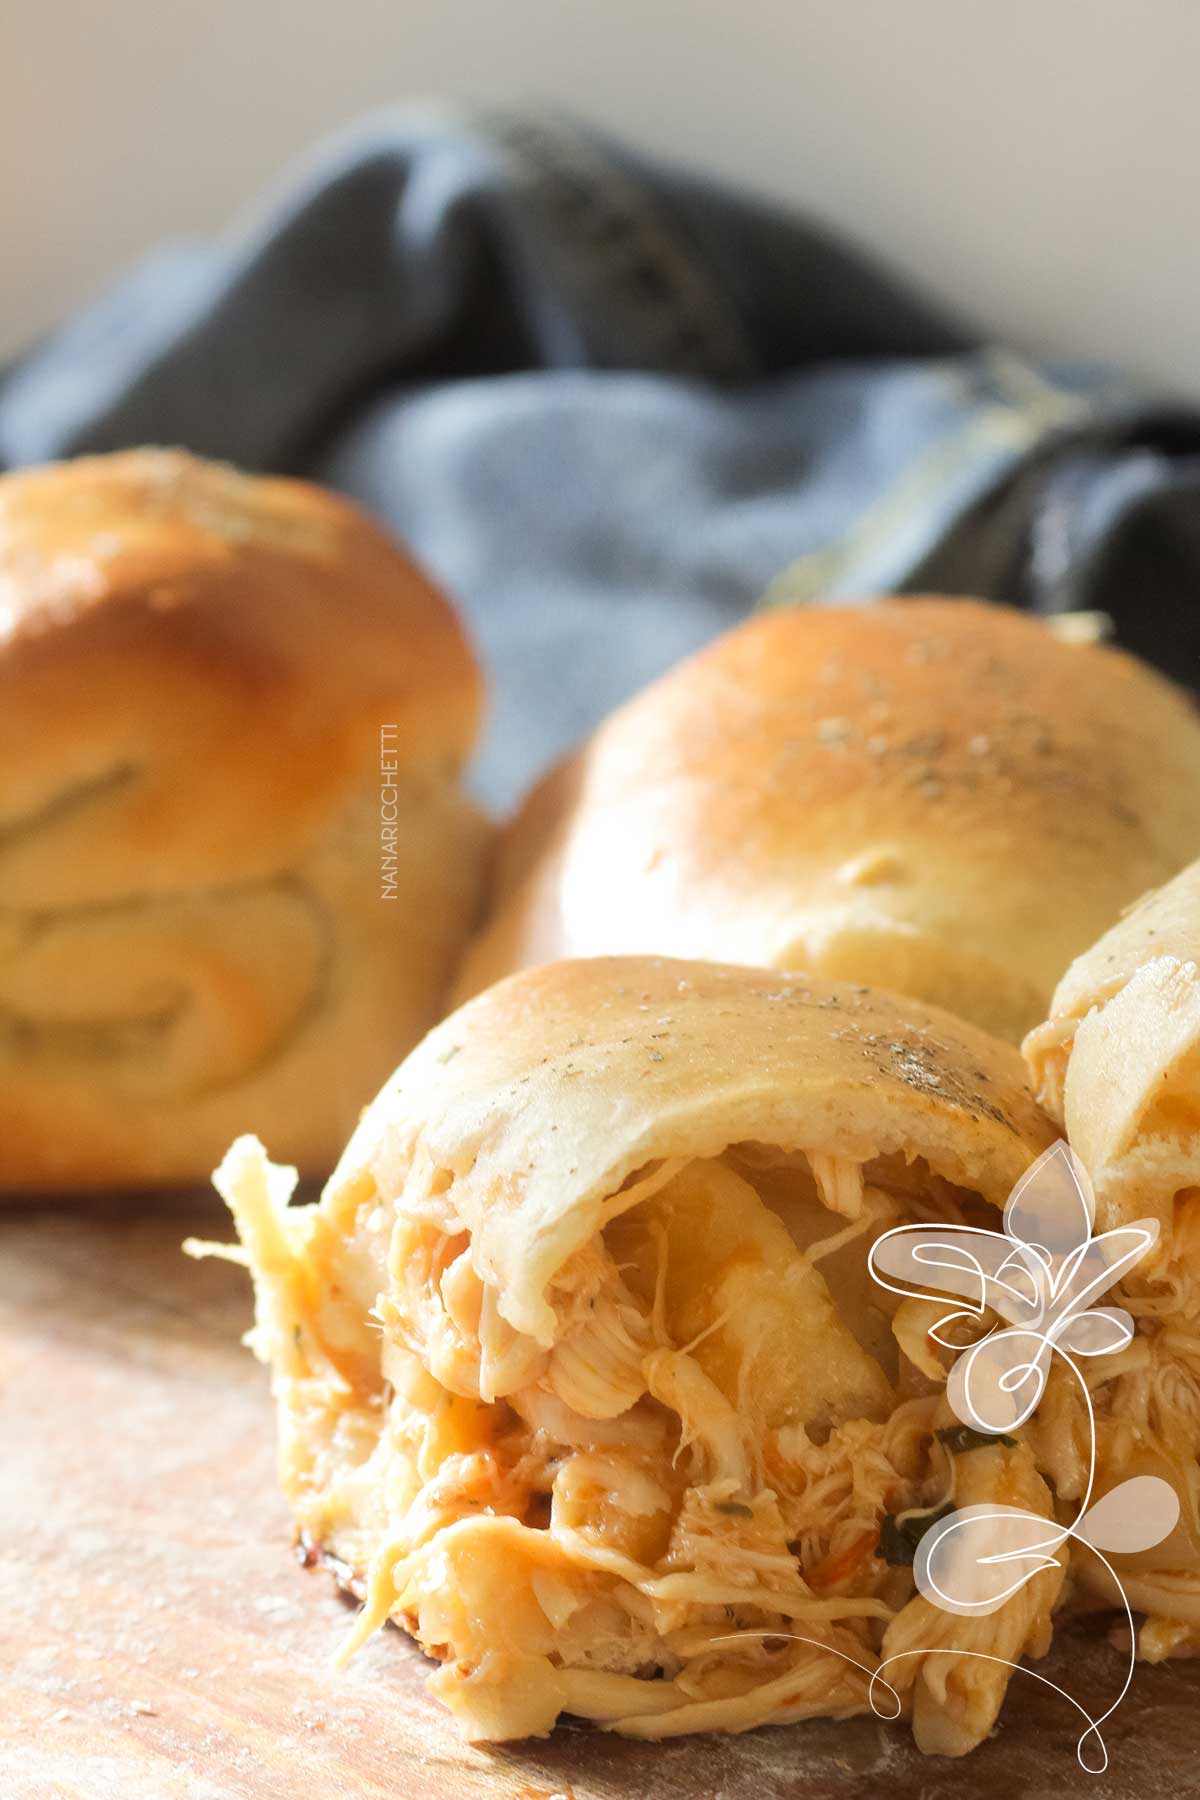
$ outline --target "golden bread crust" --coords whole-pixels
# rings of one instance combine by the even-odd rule
[[[968,600],[904,599],[865,607],[783,608],[759,615],[670,672],[609,719],[579,754],[536,789],[505,838],[490,919],[466,961],[456,989],[460,998],[516,967],[561,956],[658,952],[799,968],[916,993],[1015,1041],[1042,1015],[1061,969],[1137,895],[1200,852],[1200,717],[1189,697],[1128,655],[1106,647],[1064,643],[1031,616]]]
[[[535,1335],[549,1327],[541,1289],[562,1260],[599,1227],[606,1199],[643,1164],[680,1155],[713,1156],[742,1139],[850,1158],[903,1151],[1001,1207],[1025,1167],[1054,1137],[1033,1099],[1018,1051],[959,1019],[912,1000],[864,987],[747,968],[652,958],[599,958],[547,965],[515,975],[467,1004],[433,1031],[394,1075],[365,1116],[330,1185],[333,1193],[369,1166],[380,1192],[399,1193],[414,1160],[453,1179],[455,1209],[470,1230],[480,1269],[497,1282],[509,1322]]]
[[[433,1020],[461,941],[475,919],[488,831],[457,785],[477,728],[483,682],[451,604],[381,530],[345,500],[298,481],[254,478],[168,450],[139,450],[4,475],[0,489],[0,1192],[81,1189],[204,1179],[231,1133],[257,1122],[310,1174],[327,1172],[357,1110],[385,1073]],[[381,900],[381,786],[394,780],[399,871],[395,899]],[[394,771],[380,772],[383,727]]]

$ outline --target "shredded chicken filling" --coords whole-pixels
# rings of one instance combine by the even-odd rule
[[[955,1217],[965,1197],[923,1172],[740,1147],[717,1160],[653,1167],[640,1177],[638,1200],[561,1269],[548,1293],[559,1327],[549,1350],[513,1330],[476,1266],[448,1184],[430,1172],[427,1195],[395,1217],[367,1182],[324,1209],[286,1209],[286,1193],[254,1145],[222,1177],[258,1282],[257,1349],[272,1361],[282,1406],[284,1482],[305,1536],[360,1574],[367,1596],[345,1653],[391,1616],[442,1664],[432,1684],[471,1737],[510,1737],[545,1731],[566,1711],[632,1735],[656,1736],[866,1710],[870,1677],[883,1658],[926,1747],[962,1751],[988,1733],[1003,1697],[1007,1671],[982,1659],[913,1652],[980,1649],[979,1622],[936,1614],[914,1594],[911,1568],[884,1553],[885,1520],[912,1521],[950,1502],[994,1498],[1068,1516],[1082,1450],[1071,1392],[1052,1383],[1045,1409],[1014,1445],[952,1454],[937,1433],[952,1420],[923,1310],[864,1287],[869,1237],[902,1216]],[[1139,1336],[1095,1391],[1102,1454],[1116,1479],[1151,1453],[1195,1485],[1200,1409],[1200,1303],[1182,1253],[1152,1290],[1124,1300],[1139,1317]],[[1063,1583],[1061,1569],[1034,1582],[986,1624],[992,1655],[1041,1654]],[[1145,1640],[1144,1655],[1179,1654],[1200,1624],[1200,1554],[1194,1532],[1156,1610],[1178,1623]]]

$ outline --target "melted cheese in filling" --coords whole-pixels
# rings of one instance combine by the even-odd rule
[[[399,1216],[364,1176],[313,1208],[288,1208],[289,1184],[253,1140],[240,1140],[219,1172],[257,1282],[256,1352],[272,1364],[280,1413],[282,1482],[305,1539],[349,1569],[366,1600],[343,1654],[391,1617],[442,1664],[430,1683],[472,1739],[544,1734],[564,1712],[645,1738],[866,1710],[870,1677],[884,1655],[907,1658],[888,1670],[926,1747],[961,1752],[988,1733],[1003,1695],[1006,1671],[963,1655],[911,1656],[918,1649],[1038,1655],[1047,1645],[1063,1572],[1040,1577],[983,1623],[936,1613],[914,1594],[911,1571],[879,1553],[884,1517],[991,1497],[1049,1513],[1079,1483],[1077,1431],[1069,1391],[1056,1389],[1017,1447],[950,1455],[936,1432],[952,1422],[921,1318],[870,1289],[864,1268],[869,1237],[902,1215],[952,1216],[958,1202],[934,1177],[919,1194],[911,1170],[893,1191],[833,1156],[775,1158],[760,1148],[644,1171],[635,1203],[561,1268],[548,1294],[558,1325],[549,1349],[514,1331],[476,1267],[448,1185],[435,1182]],[[1111,1468],[1132,1469],[1148,1438],[1179,1469],[1200,1448],[1200,1357],[1180,1322],[1140,1337],[1096,1398]],[[1200,1624],[1200,1587],[1155,1598],[1155,1610],[1186,1623],[1144,1644],[1146,1655],[1174,1654]]]

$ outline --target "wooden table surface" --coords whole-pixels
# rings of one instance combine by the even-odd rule
[[[0,1211],[0,1800],[551,1800],[832,1800],[886,1794],[890,1800],[1031,1800],[1200,1795],[1200,1664],[1139,1668],[1131,1695],[1106,1732],[1111,1761],[1105,1776],[1086,1776],[1075,1763],[1076,1715],[1036,1681],[1015,1677],[999,1730],[971,1759],[957,1763],[919,1757],[903,1728],[865,1719],[641,1746],[585,1729],[561,1729],[552,1739],[487,1751],[461,1746],[446,1714],[423,1693],[424,1660],[398,1631],[380,1632],[341,1676],[327,1666],[348,1615],[328,1576],[299,1567],[273,1473],[273,1422],[265,1372],[238,1343],[251,1318],[248,1282],[236,1267],[185,1260],[178,1245],[187,1232],[226,1237],[225,1215],[214,1198],[182,1202],[112,1202]],[[1121,1665],[1104,1644],[1073,1636],[1041,1668],[1094,1704],[1115,1691]]]

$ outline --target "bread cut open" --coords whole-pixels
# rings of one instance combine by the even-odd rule
[[[1092,1396],[1096,1424],[1098,1492],[1131,1476],[1153,1474],[1170,1481],[1180,1499],[1180,1522],[1164,1543],[1116,1563],[1132,1606],[1148,1615],[1138,1631],[1138,1651],[1146,1659],[1200,1653],[1200,862],[1144,897],[1066,971],[1055,994],[1048,1020],[1025,1039],[1025,1054],[1043,1103],[1089,1169],[1095,1191],[1098,1229],[1109,1229],[1142,1217],[1156,1220],[1160,1231],[1153,1253],[1123,1284],[1119,1302],[1138,1324],[1134,1341],[1120,1357],[1106,1357]],[[1077,1387],[1056,1374],[1043,1408],[1046,1451],[1057,1458],[1056,1483],[1066,1499],[1082,1490],[1086,1421]],[[1084,1553],[1074,1557],[1077,1580],[1103,1603],[1115,1597],[1103,1566]]]
[[[367,1113],[318,1205],[290,1208],[291,1177],[244,1137],[218,1171],[258,1290],[254,1348],[272,1367],[280,1417],[282,1481],[305,1545],[364,1601],[352,1644],[391,1618],[439,1662],[430,1685],[471,1738],[500,1739],[547,1732],[563,1714],[647,1738],[866,1710],[881,1658],[925,1748],[960,1754],[991,1730],[1009,1673],[995,1661],[938,1652],[980,1649],[1015,1660],[1045,1650],[1064,1572],[1057,1562],[984,1622],[935,1614],[914,1591],[911,1544],[946,1502],[990,1498],[1050,1514],[1054,1499],[1029,1441],[962,1444],[944,1397],[945,1368],[925,1334],[929,1312],[872,1284],[866,1254],[877,1234],[903,1219],[996,1222],[1011,1187],[1053,1137],[1013,1049],[930,1007],[865,988],[746,969],[633,957],[555,964],[512,977],[451,1016],[406,1060]]]

